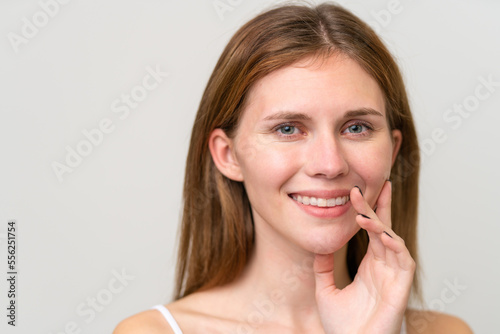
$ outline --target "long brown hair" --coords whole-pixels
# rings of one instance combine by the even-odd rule
[[[254,232],[249,201],[242,183],[230,180],[221,174],[215,166],[208,148],[208,139],[213,129],[222,128],[230,138],[234,135],[250,89],[255,82],[272,72],[310,56],[327,56],[340,53],[353,59],[376,80],[384,94],[389,128],[402,130],[403,142],[391,173],[393,184],[392,219],[393,230],[404,239],[413,259],[418,263],[416,238],[419,170],[420,161],[417,137],[402,77],[392,56],[371,28],[347,10],[335,4],[325,3],[315,7],[289,5],[272,9],[257,16],[238,30],[229,42],[218,61],[205,89],[194,123],[186,165],[183,201],[183,210],[176,279],[175,299],[179,299],[194,292],[229,283],[239,276],[249,259],[253,246]],[[349,274],[353,280],[360,263],[366,252],[368,243],[367,231],[361,230],[349,241],[347,259]],[[421,295],[417,274],[412,285],[414,295]]]

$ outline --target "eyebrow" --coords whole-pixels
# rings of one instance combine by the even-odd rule
[[[305,114],[296,112],[284,111],[283,112],[279,112],[271,115],[264,118],[264,120],[278,120],[276,119],[285,120],[312,120],[310,119],[312,118]]]
[[[380,112],[374,109],[370,108],[358,108],[360,109],[351,110],[345,113],[344,117],[348,118],[351,117],[363,116],[367,115],[371,115],[383,117],[385,116]]]
[[[274,114],[268,116],[263,119],[266,120],[275,120],[279,119],[284,120],[311,120],[311,117],[303,113],[286,111],[278,112]],[[345,118],[356,117],[368,115],[372,115],[376,116],[383,117],[382,113],[374,109],[370,108],[358,108],[360,109],[351,110],[347,111],[343,116]]]

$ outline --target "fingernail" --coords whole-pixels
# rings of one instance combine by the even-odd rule
[[[391,238],[393,238],[388,232],[384,231],[382,232],[384,233]]]
[[[365,218],[370,219],[371,219],[371,218],[363,214],[359,213],[357,214],[360,215]]]
[[[355,186],[357,189],[358,187],[358,189],[362,196],[363,196],[363,194],[360,188],[361,187]]]

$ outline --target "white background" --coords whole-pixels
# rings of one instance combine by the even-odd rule
[[[180,1],[136,0],[117,1],[75,0],[49,8],[53,17],[43,14],[42,4],[54,1],[3,0],[0,4],[0,266],[6,274],[6,231],[8,219],[18,220],[18,327],[6,326],[7,281],[0,279],[1,333],[109,333],[121,319],[160,303],[167,303],[171,298],[184,166],[192,123],[204,86],[225,44],[238,27],[275,1],[220,0],[230,9],[217,14],[214,0]],[[498,236],[500,232],[498,153],[500,114],[500,44],[500,3],[495,1],[438,1],[340,1],[377,29],[398,60],[406,80],[422,148],[419,240],[424,276],[425,301],[428,307],[463,317],[477,333],[489,333],[500,327],[498,315],[499,282]],[[109,119],[113,127],[72,172],[64,173],[60,183],[51,165],[55,162],[65,164],[68,147],[75,149],[85,138],[81,131],[95,129],[103,119]],[[148,68],[170,73],[127,117],[112,111],[111,103],[140,86]],[[497,82],[496,86],[478,88],[480,93],[490,95],[480,100],[474,97],[481,78]],[[447,110],[465,102],[470,110],[462,116]],[[99,311],[91,318],[89,301],[100,296]],[[14,34],[23,39],[23,30],[32,34],[18,45],[11,42]],[[113,277],[123,270],[128,277],[122,284]],[[27,21],[38,24],[37,32],[26,28]],[[446,284],[457,284],[462,287],[453,292]],[[432,133],[438,131],[442,134],[433,141]]]

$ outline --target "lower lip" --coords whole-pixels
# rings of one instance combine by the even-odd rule
[[[307,205],[305,205],[297,201],[292,198],[290,198],[295,204],[299,206],[299,208],[306,212],[308,214],[316,217],[323,218],[336,218],[341,216],[347,212],[351,206],[350,200],[345,204],[332,207],[322,207]]]

